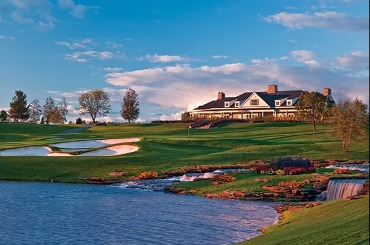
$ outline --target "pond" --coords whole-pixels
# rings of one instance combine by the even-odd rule
[[[275,223],[278,219],[278,213],[272,208],[272,204],[260,202],[224,200],[214,200],[193,196],[177,195],[156,191],[121,187],[123,186],[48,183],[28,182],[0,182],[0,244],[230,244],[249,239],[260,234],[259,229],[265,226]]]

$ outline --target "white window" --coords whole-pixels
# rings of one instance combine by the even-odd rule
[[[225,107],[229,107],[230,106],[229,102],[225,102],[225,105],[224,103]]]
[[[240,106],[240,102],[238,101],[236,102],[235,103],[235,107],[239,107]]]
[[[280,106],[280,101],[275,101],[275,106]]]
[[[292,106],[292,100],[287,100],[287,104],[286,102],[287,106]]]

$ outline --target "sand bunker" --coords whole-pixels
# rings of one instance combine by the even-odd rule
[[[137,151],[140,147],[129,145],[122,145],[108,146],[110,145],[140,141],[140,138],[128,138],[126,139],[116,139],[98,140],[78,141],[55,144],[51,144],[50,146],[59,148],[63,152],[52,152],[52,149],[48,146],[33,146],[11,149],[0,151],[0,156],[110,156],[121,155],[131,153]],[[81,155],[72,155],[66,152],[71,152],[87,150],[104,147],[106,147],[101,149],[80,154]]]
[[[138,138],[127,138],[123,139],[116,139],[96,140],[77,141],[54,144],[52,144],[49,146],[65,149],[80,149],[97,148],[104,147],[109,145],[127,143],[140,141],[140,139]]]
[[[136,146],[126,145],[116,145],[118,146],[113,146],[98,150],[84,153],[83,153],[78,156],[108,156],[121,155],[137,151],[140,148]]]

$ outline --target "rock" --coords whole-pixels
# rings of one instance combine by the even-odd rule
[[[123,171],[113,171],[115,172],[111,172],[110,171],[109,176],[116,177],[124,176],[125,175]]]

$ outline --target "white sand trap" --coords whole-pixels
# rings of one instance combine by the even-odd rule
[[[63,152],[52,152],[52,149],[48,146],[34,146],[26,147],[11,149],[0,151],[0,156],[76,156],[66,152],[82,151],[96,148],[106,147],[107,148],[99,149],[94,151],[88,152],[78,155],[79,156],[108,156],[121,155],[137,151],[140,147],[128,145],[123,145],[109,146],[109,145],[140,141],[140,138],[128,138],[124,139],[116,139],[98,140],[78,141],[55,144],[49,145],[53,147],[58,147]]]
[[[73,156],[71,154],[65,153],[50,153],[46,156]]]
[[[26,147],[11,149],[0,151],[0,156],[47,156],[51,151],[49,147],[39,146],[29,146],[31,147]]]
[[[113,146],[102,149],[97,150],[80,154],[79,156],[110,156],[121,155],[131,153],[136,151],[140,148],[136,146],[126,145],[116,145],[118,146]]]
[[[140,138],[125,138],[121,139],[112,139],[100,140],[100,142],[110,145],[117,144],[125,143],[136,142],[140,141]]]
[[[141,140],[138,138],[125,138],[123,139],[116,139],[96,140],[77,141],[54,144],[49,145],[55,147],[66,149],[75,149],[98,148],[103,147],[114,144],[126,143],[133,142],[137,142]]]

